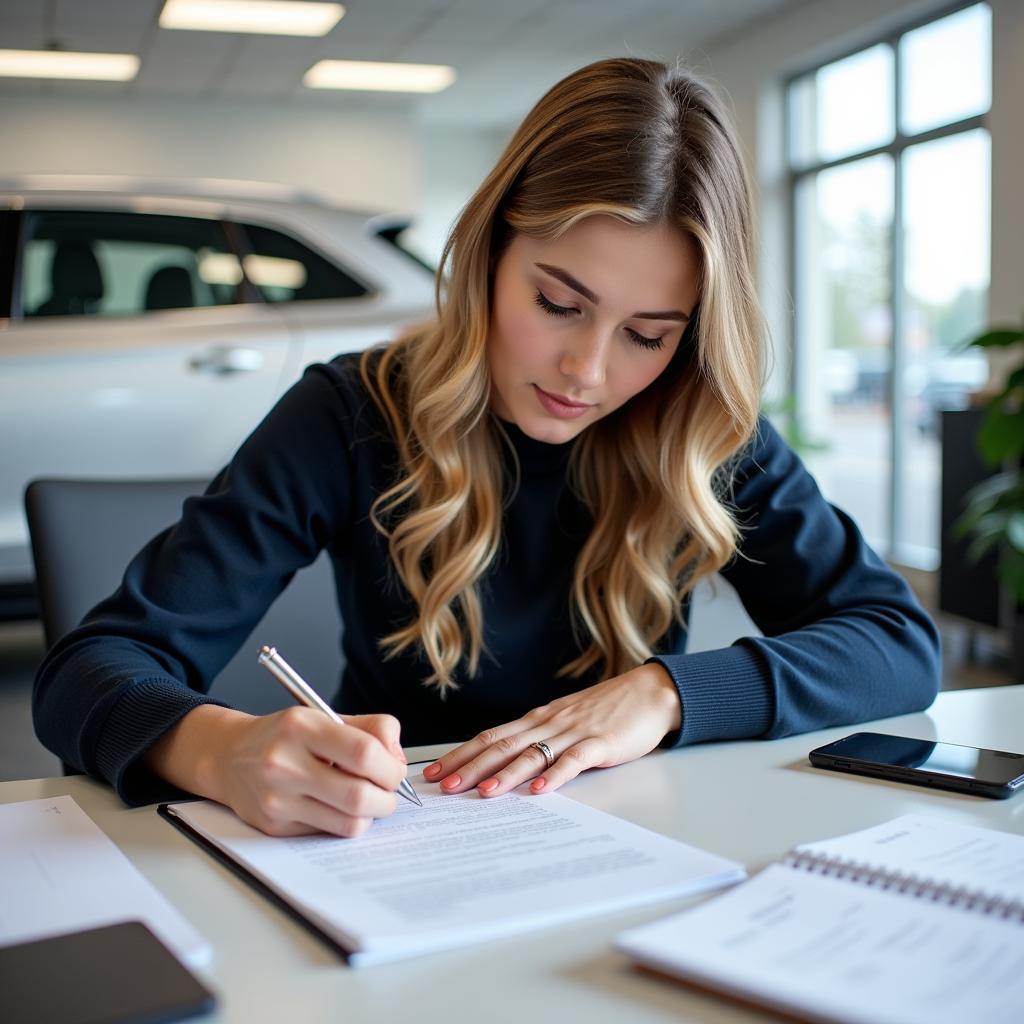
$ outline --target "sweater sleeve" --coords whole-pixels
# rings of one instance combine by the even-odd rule
[[[39,739],[65,762],[88,774],[110,782],[124,801],[133,805],[180,796],[180,792],[148,771],[140,759],[150,746],[186,713],[203,703],[224,704],[207,696],[211,684],[297,570],[311,563],[346,520],[351,502],[350,427],[343,370],[334,365],[311,367],[271,411],[202,495],[186,500],[179,522],[153,539],[130,561],[119,588],[87,614],[81,624],[50,649],[37,672],[33,693],[33,719]]]
[[[809,473],[767,420],[761,418],[756,437],[736,470],[732,501],[742,533],[738,554],[722,571],[765,636],[741,638],[728,648],[691,654],[665,654],[649,659],[666,667],[678,688],[683,707],[683,727],[663,741],[668,746],[713,739],[780,736],[922,710],[933,702],[941,678],[938,632],[904,581],[867,544],[851,518],[825,501]]]

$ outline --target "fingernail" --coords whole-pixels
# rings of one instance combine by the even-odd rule
[[[454,789],[461,785],[461,777],[457,774],[453,774],[444,779],[441,784],[445,789]]]
[[[542,778],[536,778],[531,784],[530,789],[534,792],[540,792],[546,785],[546,779]]]
[[[500,781],[495,778],[491,778],[483,782],[478,785],[478,789],[482,792],[486,794],[491,792],[498,787]]]
[[[439,774],[441,770],[441,766],[440,763],[434,763],[425,768],[423,772],[424,776],[428,778],[433,778]]]

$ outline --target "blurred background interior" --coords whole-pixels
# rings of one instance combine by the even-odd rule
[[[1019,347],[968,345],[992,326],[1021,329],[1024,318],[1024,5],[1017,0],[959,4],[890,0],[353,0],[345,4],[212,2],[197,0],[0,0],[0,740],[0,780],[58,774],[59,766],[33,737],[29,709],[30,682],[43,649],[23,507],[24,485],[36,477],[210,477],[306,363],[382,340],[430,310],[435,267],[449,226],[529,108],[560,77],[593,59],[622,54],[685,62],[712,81],[732,108],[756,187],[761,292],[774,350],[764,406],[811,467],[828,499],[852,514],[876,549],[904,574],[940,623],[945,645],[945,687],[998,685],[1021,679],[1018,594],[997,575],[1001,538],[976,562],[954,527],[969,489],[998,472],[976,445],[986,399],[1002,387]],[[697,598],[693,634],[698,648],[722,645],[750,626],[733,596],[722,586]]]

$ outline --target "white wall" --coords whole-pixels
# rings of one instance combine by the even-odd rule
[[[340,204],[416,214],[416,226],[409,242],[430,261],[437,261],[450,224],[501,153],[509,132],[422,125],[412,114],[380,113],[359,115],[318,109],[221,102],[207,106],[176,100],[81,99],[26,97],[0,105],[0,176],[40,173],[101,173],[178,178],[223,178],[286,183],[313,189]]]
[[[414,229],[410,233],[409,244],[435,265],[438,261],[448,232],[461,210],[496,162],[512,132],[495,132],[470,128],[464,129],[426,124],[421,126],[418,137],[421,175],[418,212]]]
[[[783,81],[788,75],[877,39],[879,34],[949,7],[948,2],[883,0],[822,0],[797,7],[705,52],[698,69],[720,87],[729,100],[757,182],[762,243],[759,270],[764,301],[775,345],[779,374],[783,379],[791,341],[790,302],[786,277],[786,178],[783,148]],[[992,266],[989,299],[989,322],[1020,323],[1024,315],[1024,140],[1024,5],[1018,0],[988,0],[993,11],[993,100],[989,123],[992,135]],[[948,216],[956,218],[954,206]]]
[[[175,100],[23,97],[0,105],[0,175],[43,173],[102,173],[180,178],[215,177],[297,184],[320,191],[340,203],[389,211],[413,211],[419,202],[421,169],[415,128],[410,117],[388,112],[362,116],[321,109],[224,102],[205,105]]]

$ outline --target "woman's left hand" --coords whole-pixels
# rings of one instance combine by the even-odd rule
[[[681,705],[677,689],[665,669],[656,663],[650,663],[535,709],[516,721],[487,730],[443,756],[423,771],[426,780],[440,783],[444,793],[461,793],[476,786],[483,797],[494,797],[505,793],[532,778],[531,793],[551,792],[587,768],[614,766],[640,757],[654,749],[667,734],[681,727]],[[544,754],[531,744],[540,740],[548,746],[556,759],[548,769]]]

